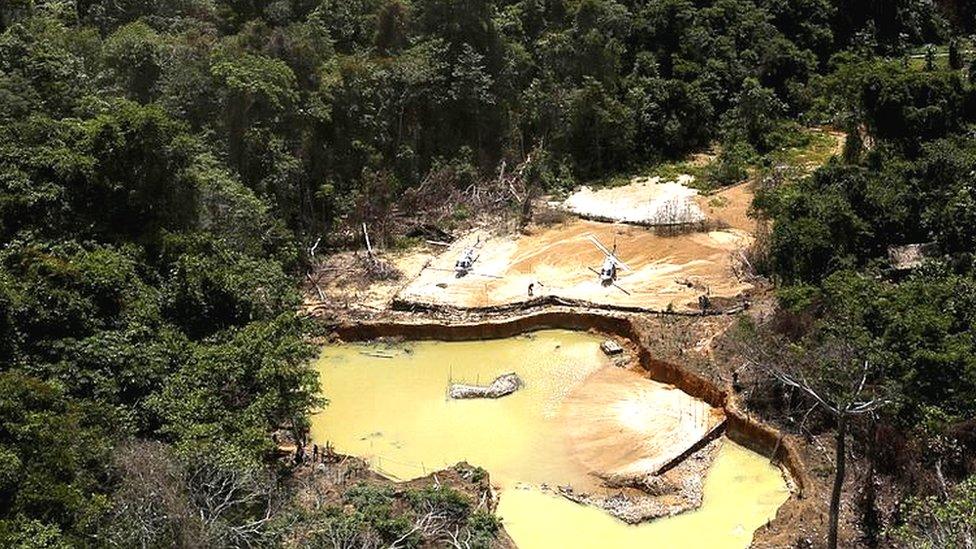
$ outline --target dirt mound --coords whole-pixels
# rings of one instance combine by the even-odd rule
[[[640,479],[635,479],[623,487],[632,489],[593,494],[578,492],[569,487],[559,487],[559,493],[574,502],[599,508],[613,516],[629,524],[637,524],[658,518],[675,515],[701,507],[703,501],[704,481],[724,438],[719,438],[712,441],[680,463],[674,468],[660,475],[648,475]]]
[[[585,186],[573,194],[564,202],[563,207],[570,212],[587,219],[611,222],[621,222],[647,226],[676,225],[698,223],[702,222],[707,218],[696,202],[697,191],[686,186],[682,180],[664,182],[658,177],[651,178],[636,178],[628,185],[597,190]]]

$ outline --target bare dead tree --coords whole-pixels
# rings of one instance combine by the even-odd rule
[[[359,528],[354,524],[339,520],[326,521],[322,528],[311,532],[316,538],[324,541],[334,549],[377,549],[384,546],[382,539],[373,530]]]
[[[857,417],[873,414],[889,403],[879,369],[866,356],[865,350],[849,340],[833,337],[820,338],[810,337],[801,344],[792,343],[781,337],[761,332],[748,360],[750,366],[767,372],[785,387],[798,391],[815,406],[831,416],[836,425],[835,471],[829,509],[828,548],[837,548],[841,496],[846,473],[847,439],[849,426]]]
[[[114,458],[113,467],[119,487],[114,494],[105,545],[121,547],[183,546],[188,547],[251,547],[267,545],[273,533],[270,527],[274,520],[280,518],[286,495],[270,471],[229,469],[202,462],[187,463],[159,442],[138,441],[119,448]]]
[[[224,468],[204,463],[191,468],[186,478],[188,490],[206,532],[217,535],[235,546],[246,547],[261,545],[266,533],[265,528],[282,506],[284,500],[273,477],[264,471],[245,471]]]
[[[457,549],[471,549],[473,536],[470,529],[466,528],[462,528],[456,525],[454,529],[446,533],[447,540],[451,547]]]
[[[532,219],[532,206],[533,200],[539,193],[539,189],[530,184],[525,175],[526,170],[533,164],[533,151],[528,154],[512,173],[506,174],[506,163],[502,162],[499,178],[499,185],[507,187],[520,212],[518,225],[520,230],[525,228]]]
[[[191,508],[185,486],[180,482],[182,472],[170,449],[160,442],[135,442],[119,447],[115,452],[112,465],[119,486],[113,496],[104,543],[113,547],[146,547],[182,543],[199,536],[199,527]]]

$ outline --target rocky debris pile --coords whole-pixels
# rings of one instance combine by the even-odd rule
[[[484,386],[461,384],[451,384],[449,391],[449,396],[453,399],[463,399],[486,398],[497,399],[511,394],[521,388],[524,384],[520,377],[516,373],[512,372],[498,376],[489,386]]]
[[[571,486],[558,486],[558,493],[573,502],[601,509],[618,519],[631,524],[637,524],[658,518],[675,515],[699,508],[702,504],[704,480],[721,444],[723,439],[716,439],[669,471],[659,475],[649,474],[643,477],[638,476],[627,478],[604,478],[604,486],[611,490],[603,494],[592,494],[575,491]]]

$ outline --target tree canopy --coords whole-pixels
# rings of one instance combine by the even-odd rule
[[[795,136],[799,123],[832,123],[850,132],[847,155],[795,184],[769,187],[757,198],[756,213],[772,222],[767,263],[787,309],[813,309],[824,326],[841,319],[884,353],[893,380],[904,389],[891,418],[913,429],[936,408],[947,424],[972,415],[976,381],[973,341],[976,149],[968,132],[976,116],[976,101],[967,54],[956,41],[949,65],[915,66],[922,47],[948,43],[976,27],[973,10],[966,2],[827,0],[166,0],[8,1],[0,9],[0,545],[87,546],[103,543],[105,518],[142,516],[119,504],[119,494],[140,494],[146,480],[127,475],[118,453],[135,460],[143,442],[180,491],[190,470],[245,480],[269,502],[266,478],[274,469],[272,432],[287,428],[301,436],[319,400],[306,323],[294,315],[300,251],[380,203],[385,207],[435,174],[459,189],[533,154],[532,179],[547,191],[695,152],[715,142],[723,150],[715,180],[725,183],[741,178],[744,159],[774,152]],[[903,280],[882,276],[888,247],[932,241],[940,259]],[[314,519],[362,529],[378,539],[391,532],[373,516],[329,516]],[[493,518],[477,514],[456,519],[480,540],[499,529]],[[410,501],[462,506],[450,494],[424,494]],[[159,546],[189,539],[160,530]],[[198,530],[199,539],[220,539],[227,530]]]

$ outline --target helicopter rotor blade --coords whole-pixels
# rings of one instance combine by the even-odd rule
[[[595,236],[591,234],[586,234],[587,238],[606,256],[613,256],[613,253],[604,246]]]
[[[631,268],[626,264],[620,260],[615,256],[611,256],[611,258],[618,267],[622,267],[625,270],[631,272],[634,270]]]
[[[629,296],[633,294],[619,285],[613,281],[612,286],[618,289],[624,293]]]
[[[502,276],[489,274],[470,272],[470,270],[468,274],[470,274],[476,276],[486,277],[487,278],[500,279],[504,279],[504,277]]]
[[[629,266],[622,261],[612,252],[605,247],[596,237],[591,234],[586,235],[592,242],[598,248],[619,267],[621,267],[628,271],[634,271]]]

